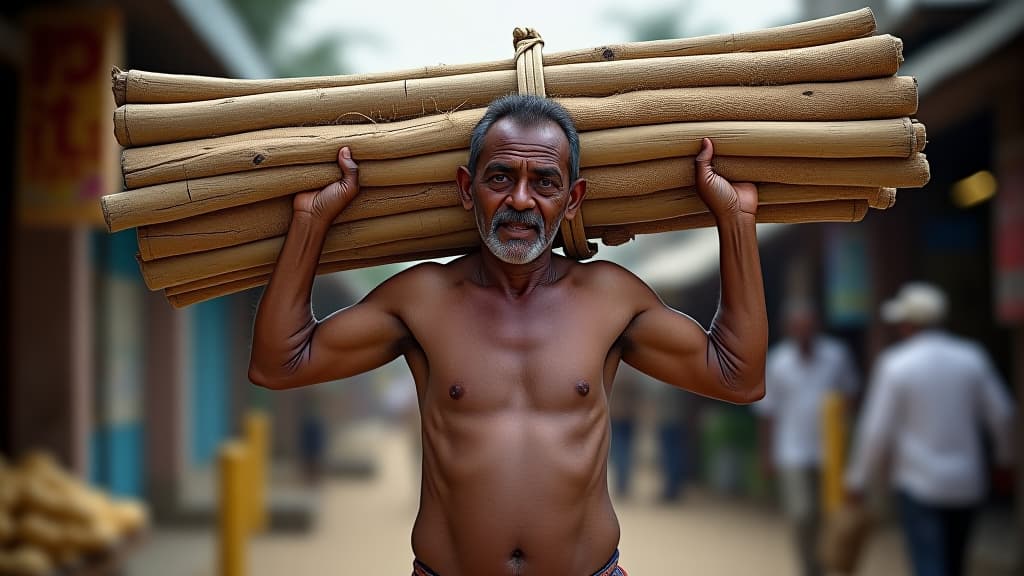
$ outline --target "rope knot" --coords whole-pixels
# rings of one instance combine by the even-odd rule
[[[518,93],[523,94],[532,94],[546,98],[542,49],[544,42],[539,32],[532,28],[518,28],[513,29],[513,43],[516,50],[515,59]],[[562,221],[561,234],[566,255],[576,259],[586,259],[596,253],[596,245],[588,242],[582,218],[582,211],[578,211],[574,219]]]
[[[532,28],[522,28],[518,27],[513,30],[513,45],[516,50],[516,58],[537,45],[544,46],[544,41],[539,32]]]

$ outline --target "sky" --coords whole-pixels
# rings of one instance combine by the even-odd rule
[[[536,28],[545,39],[545,52],[583,48],[631,40],[626,21],[657,11],[676,11],[683,36],[750,30],[799,20],[799,0],[592,0],[588,1],[518,0],[508,2],[453,0],[354,2],[339,3],[335,0],[306,0],[280,40],[286,46],[300,46],[322,35],[337,31],[357,39],[343,51],[347,73],[380,72],[442,63],[455,64],[509,58],[512,54],[512,29],[518,26]]]

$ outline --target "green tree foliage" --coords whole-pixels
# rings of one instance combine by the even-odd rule
[[[301,6],[303,0],[227,0],[246,25],[254,41],[261,50],[278,76],[307,76],[340,74],[344,72],[340,56],[346,39],[338,34],[319,38],[306,48],[297,51],[281,49],[279,38],[282,30],[293,18],[297,9]]]
[[[664,6],[639,12],[627,12],[615,11],[609,19],[626,28],[631,39],[635,41],[646,41],[681,38],[716,32],[719,27],[716,23],[705,23],[695,26],[687,17],[694,13],[695,0],[677,0]]]
[[[266,52],[272,51],[281,24],[291,17],[299,3],[295,0],[227,0],[246,24],[255,42]]]

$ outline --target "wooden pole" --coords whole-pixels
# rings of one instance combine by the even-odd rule
[[[325,251],[364,249],[371,253],[374,247],[404,240],[417,240],[451,232],[474,230],[475,222],[472,214],[459,208],[442,208],[334,225],[328,232],[324,246]],[[225,248],[155,260],[140,263],[144,279],[151,290],[160,289],[210,276],[261,265],[274,263],[283,243],[283,235]],[[370,257],[386,256],[389,254],[371,254]],[[421,250],[428,250],[430,246],[422,246]]]
[[[769,205],[759,207],[757,217],[758,223],[784,223],[789,224],[811,222],[857,222],[863,219],[869,208],[866,200],[837,200],[832,201],[791,204]],[[611,246],[617,245],[630,241],[637,235],[659,233],[714,226],[715,222],[711,213],[703,213],[662,220],[615,226],[595,226],[588,229],[588,237],[601,239],[604,244]]]
[[[479,243],[479,234],[474,230],[451,233],[422,240],[394,242],[374,247],[373,254],[389,254],[387,263],[403,258],[402,254],[413,253],[421,255],[425,246],[430,246],[431,252],[446,256],[460,254],[475,248]],[[217,285],[269,275],[273,270],[275,264],[267,264],[208,277],[166,288],[167,296],[173,296],[208,288]],[[856,200],[867,198],[869,206],[878,209],[886,209],[892,206],[895,200],[895,190],[890,188],[872,189],[849,187],[829,187],[830,191],[820,193],[821,198]],[[802,188],[764,184],[761,188],[761,202],[797,203],[806,202],[811,198]],[[346,250],[323,252],[320,259],[321,264],[347,262],[346,270],[365,266],[366,249]],[[595,219],[618,222],[628,217],[623,213],[618,217],[606,214],[615,214],[618,207],[616,202],[599,203]],[[666,215],[657,213],[652,219],[657,219]],[[631,213],[628,218],[638,218]],[[609,204],[602,208],[600,204]],[[703,206],[697,212],[703,212]]]
[[[917,186],[928,180],[928,165],[922,155],[908,160],[896,159],[808,160],[716,157],[715,165],[720,174],[734,181],[762,181],[810,187],[808,193],[827,194],[834,192],[815,186],[868,188]],[[236,245],[285,234],[290,221],[292,198],[282,197],[155,225],[137,228],[140,257],[144,261]],[[589,169],[582,171],[588,182],[588,194],[583,210],[594,201],[611,198],[628,198],[675,188],[693,186],[692,156]],[[428,185],[365,189],[336,220],[336,224],[379,218],[423,210],[460,206],[455,185]]]
[[[269,93],[206,101],[164,104],[123,104],[114,113],[114,133],[122,146],[138,146],[233,134],[271,128],[313,124],[345,124],[400,120],[484,106],[499,96],[517,91],[515,69],[444,77],[394,81],[377,84]],[[902,61],[902,42],[886,34],[825,45],[766,52],[734,52],[722,54],[653,58],[544,67],[546,89],[549,97],[599,97],[643,89],[660,89],[707,86],[773,85],[812,82],[835,82],[893,76]]]
[[[264,285],[269,281],[269,273],[262,277],[245,277],[222,284],[213,285],[198,290],[166,295],[169,301],[174,307],[178,308],[217,297]],[[386,257],[361,260],[349,260],[320,264],[317,269],[318,274],[328,273],[415,260],[426,260],[458,255],[466,252],[466,248],[407,254],[399,256]]]
[[[479,108],[390,123],[277,128],[228,136],[124,149],[121,162],[125,185],[128,189],[187,179],[287,165],[333,162],[340,147],[348,146],[359,160],[384,160],[468,148],[471,131],[485,111]],[[917,89],[912,77],[893,77],[837,83],[809,83],[775,86],[721,86],[639,91],[598,98],[569,98],[555,100],[568,110],[580,132],[622,127],[680,122],[842,121],[905,117],[917,112]]]
[[[125,72],[115,69],[112,74],[113,92],[117,106],[127,103],[163,103],[218,99],[252,94],[379,83],[407,79],[431,78],[490,71],[515,69],[512,58],[489,62],[458,65],[439,65],[392,72],[354,75],[260,80],[247,80],[164,74],[132,70]],[[552,65],[671,56],[788,49],[831,43],[867,36],[875,31],[875,19],[869,7],[864,9],[819,19],[755,31],[712,35],[691,38],[615,44],[544,54],[547,64]]]
[[[821,471],[821,499],[822,509],[826,516],[836,514],[843,505],[845,495],[843,477],[846,462],[847,428],[845,409],[845,400],[841,394],[833,391],[827,395],[822,405],[823,459]]]
[[[250,474],[248,480],[250,486],[247,507],[249,511],[249,529],[252,533],[266,531],[268,524],[267,500],[269,473],[269,418],[265,412],[253,410],[246,414],[244,421],[244,427],[245,439],[249,453]]]
[[[335,271],[361,268],[417,259],[439,258],[463,254],[479,243],[479,234],[475,230],[443,234],[424,240],[402,240],[366,248],[323,252],[320,258],[320,264],[337,264],[342,267]],[[208,277],[185,283],[167,287],[165,291],[167,295],[176,295],[230,282],[262,276],[267,276],[273,272],[274,264],[267,264]]]
[[[691,122],[599,130],[581,134],[581,166],[588,167],[628,163],[697,154],[702,136],[713,138],[719,155],[819,158],[911,157],[924,145],[916,125],[906,118],[841,122]],[[110,231],[170,221],[324,186],[340,178],[340,170],[334,162],[299,166],[287,166],[173,182],[108,195],[101,198],[104,215]],[[360,186],[389,186],[453,181],[456,167],[466,162],[466,151],[458,150],[399,159],[360,162]],[[879,184],[899,187],[913,184],[883,182]]]
[[[868,208],[865,200],[843,200],[794,205],[764,206],[759,209],[757,218],[759,223],[796,223],[821,221],[844,222],[855,222],[863,218]],[[601,238],[608,245],[620,244],[633,238],[636,234],[653,233],[713,226],[714,220],[709,213],[654,222],[634,224],[628,226],[588,227],[586,235],[590,238]],[[168,300],[178,308],[266,284],[269,280],[269,274],[257,277],[245,278],[188,292],[168,296]],[[316,273],[321,274],[375,265],[357,261],[322,263]],[[434,256],[411,254],[384,259],[380,263],[402,262],[453,255],[471,250],[472,246]]]
[[[415,252],[453,247],[433,245],[435,237],[448,238],[455,233],[476,231],[474,216],[460,206],[434,209],[338,224],[331,227],[324,244],[324,252],[349,252],[352,258],[395,256],[394,248]],[[283,235],[238,245],[140,262],[143,277],[150,289],[160,289],[240,270],[274,263],[284,241]],[[584,206],[588,227],[627,226],[637,223],[705,213],[706,209],[691,187],[637,197],[620,199],[594,200]],[[759,201],[764,204],[791,203],[792,199],[799,199],[798,206],[853,197],[868,205],[866,198],[879,194],[878,189],[862,188],[803,187],[775,184],[762,184],[759,189]],[[394,240],[408,240],[410,244],[396,245]]]
[[[246,488],[246,462],[249,457],[246,446],[238,442],[228,442],[221,449],[219,457],[219,485],[218,546],[219,562],[218,573],[222,576],[244,576],[247,572],[247,558],[248,516],[246,508],[248,504],[245,500]]]

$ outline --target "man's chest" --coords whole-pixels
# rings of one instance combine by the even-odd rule
[[[558,410],[587,405],[598,396],[604,399],[605,375],[617,340],[628,321],[611,306],[600,307],[585,299],[574,301],[570,298],[544,297],[514,303],[496,302],[492,299],[463,295],[461,299],[423,311],[409,324],[423,354],[422,372],[417,379],[427,399],[439,401],[455,410],[484,411],[516,408]]]

